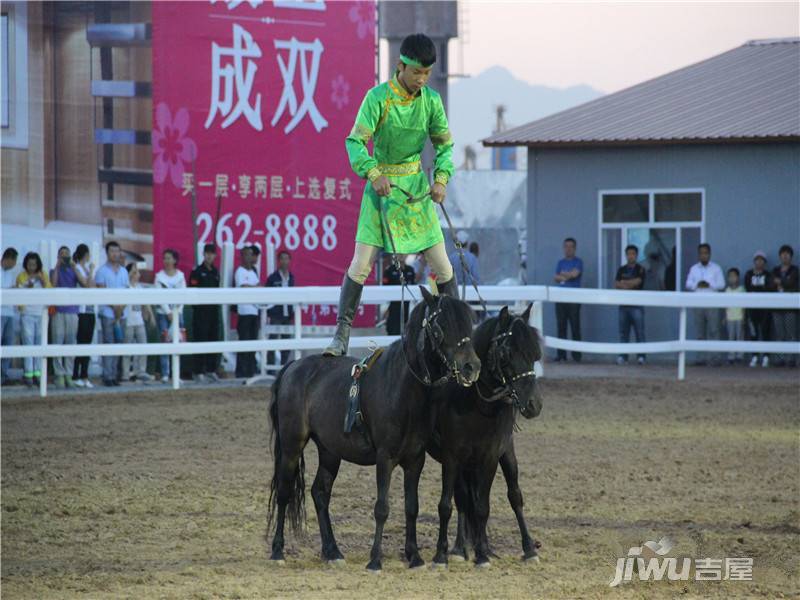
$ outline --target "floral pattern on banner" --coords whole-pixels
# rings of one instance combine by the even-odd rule
[[[363,39],[370,34],[374,34],[375,22],[375,2],[364,1],[355,3],[350,9],[349,14],[349,18],[351,22],[356,23],[357,27],[356,31],[359,39]]]
[[[170,109],[166,103],[160,102],[156,108],[155,127],[152,132],[153,164],[153,178],[155,183],[164,183],[168,176],[173,185],[178,188],[182,187],[183,175],[187,168],[197,157],[197,146],[194,141],[186,135],[189,128],[189,114],[186,108],[179,108],[173,118]]]
[[[349,98],[350,84],[345,80],[344,76],[340,74],[333,79],[331,85],[332,90],[331,95],[331,99],[338,109],[340,110],[349,104]]]

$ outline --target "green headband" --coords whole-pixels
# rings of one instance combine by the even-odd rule
[[[411,66],[417,67],[426,68],[422,63],[415,59],[413,59],[405,55],[401,54],[399,59],[405,64]]]

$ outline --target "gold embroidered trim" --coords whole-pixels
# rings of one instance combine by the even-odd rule
[[[449,130],[447,130],[442,133],[435,134],[431,134],[430,137],[431,140],[434,145],[444,145],[452,140],[452,136]]]
[[[373,133],[369,128],[364,125],[360,123],[355,123],[350,133],[350,137],[354,137],[366,143],[372,137]]]
[[[395,83],[394,79],[388,82],[391,89],[396,95],[400,96],[402,100],[398,103],[405,104],[412,102],[416,97],[416,96],[408,94],[402,87],[401,85]]]
[[[444,172],[440,171],[435,174],[434,178],[434,182],[439,183],[446,186],[449,180],[449,179],[448,175]]]
[[[421,171],[421,161],[415,161],[413,162],[398,164],[379,164],[378,168],[381,174],[389,176],[403,176],[415,174]]]
[[[372,167],[374,168],[369,169],[366,175],[368,180],[371,182],[373,182],[382,175],[382,174],[381,170],[377,167]]]

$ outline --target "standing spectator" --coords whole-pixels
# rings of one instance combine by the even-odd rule
[[[247,288],[259,286],[259,277],[255,267],[257,258],[260,253],[257,247],[247,246],[241,250],[241,265],[236,269],[234,277],[235,287]],[[238,318],[237,323],[237,331],[239,340],[253,340],[258,338],[259,318],[258,309],[255,304],[238,304],[237,309]],[[256,361],[255,352],[238,352],[237,355],[235,377],[251,378],[256,373]]]
[[[183,272],[178,269],[179,253],[172,249],[165,249],[162,256],[163,268],[155,276],[155,286],[165,289],[182,289],[187,287]],[[166,304],[156,305],[156,319],[162,342],[171,341],[171,326],[173,319],[173,308],[178,307],[179,323],[179,328],[183,328],[183,306],[179,304]],[[168,383],[170,375],[170,355],[161,355],[159,358],[160,362],[161,382]]]
[[[0,330],[2,341],[2,346],[13,346],[16,341],[17,332],[19,328],[19,315],[16,307],[12,305],[2,305],[2,321],[0,326]],[[2,288],[5,289],[16,287],[16,283],[17,271],[16,267],[18,255],[18,251],[13,247],[9,247],[4,250],[2,257]],[[0,385],[7,385],[10,381],[9,372],[11,364],[11,358],[2,358],[2,375],[0,379]]]
[[[780,264],[773,269],[773,281],[778,292],[797,293],[800,289],[800,273],[797,266],[792,264],[793,254],[793,248],[789,245],[782,245],[779,251]],[[788,310],[778,310],[773,312],[774,336],[776,341],[797,341],[797,310],[786,309]],[[776,356],[776,363],[779,367],[784,365],[795,366],[797,354],[791,354],[788,363],[783,355]]]
[[[458,250],[457,249],[449,255],[449,259],[457,278],[457,282],[460,286],[465,283],[468,285],[480,285],[480,280],[477,255],[472,253],[468,248],[468,234],[464,231],[459,231],[456,235],[457,240],[463,248],[463,252],[465,265],[462,265]],[[476,249],[478,244],[475,244]]]
[[[643,266],[638,263],[638,248],[634,245],[628,245],[625,250],[627,262],[618,269],[615,281],[615,288],[625,290],[643,290],[646,272]],[[631,326],[633,328],[637,343],[645,343],[644,314],[644,306],[619,306],[619,325],[620,341],[628,344]],[[628,358],[626,354],[620,354],[617,359],[617,364],[621,365],[627,362]],[[637,355],[638,364],[643,365],[646,360],[646,356],[643,352]]]
[[[766,269],[766,254],[759,250],[753,256],[754,268],[747,271],[745,275],[745,287],[747,292],[765,292],[774,291],[774,287],[771,273]],[[750,340],[765,341],[770,341],[771,312],[767,309],[758,309],[748,308],[746,312]],[[761,356],[761,365],[765,368],[769,366],[769,359],[767,353],[754,353],[751,359],[750,367],[756,367]]]
[[[295,287],[295,276],[290,272],[291,262],[291,254],[286,250],[281,250],[278,255],[278,269],[268,276],[265,287]],[[270,325],[292,325],[294,317],[294,307],[291,305],[274,305],[268,308],[267,313]],[[269,339],[286,339],[292,336],[288,334],[281,334],[269,333]],[[290,351],[281,351],[281,365],[285,364],[289,361]],[[274,351],[268,351],[268,364],[274,364]]]
[[[148,305],[133,304],[126,306],[124,314],[125,330],[124,344],[134,343],[143,344],[147,343],[147,337],[145,321],[153,323],[154,318],[152,310]],[[126,355],[122,359],[122,381],[128,381],[132,379],[146,383],[154,378],[146,372],[147,356],[143,355],[130,356]],[[136,263],[130,263],[125,267],[128,273],[130,289],[141,289],[140,278],[140,273]],[[133,363],[133,372],[131,375],[131,363]]]
[[[195,305],[192,311],[192,331],[194,341],[201,342],[219,341],[220,315],[220,305]],[[214,264],[217,256],[217,250],[214,243],[204,244],[203,255],[203,260],[190,274],[189,287],[208,288],[220,288],[220,274]],[[218,381],[217,370],[217,354],[210,353],[203,355],[194,355],[193,370],[195,381],[203,382],[207,379],[213,382]]]
[[[98,269],[95,278],[96,287],[111,289],[123,289],[128,287],[129,282],[127,269],[122,266],[123,255],[118,242],[110,241],[105,246],[107,262]],[[101,305],[99,311],[103,343],[108,344],[121,343],[124,338],[124,305]],[[103,384],[108,387],[119,385],[119,356],[104,356],[102,360],[103,366]]]
[[[34,252],[28,252],[25,256],[23,262],[23,270],[18,275],[16,281],[16,288],[48,288],[52,287],[47,274],[44,270],[40,256]],[[41,326],[42,311],[48,308],[42,305],[19,306],[22,335],[22,344],[27,345],[40,345],[43,333]],[[39,382],[41,375],[41,358],[25,357],[23,379],[26,386],[31,387]]]
[[[392,301],[389,305],[386,323],[386,330],[388,335],[400,335],[406,322],[407,323],[410,311],[410,301],[405,301],[401,309],[401,301]],[[384,268],[383,277],[383,285],[402,285],[404,281],[408,285],[413,285],[415,280],[415,273],[413,268],[405,263],[406,255],[399,255],[398,258],[402,267],[401,271],[391,262]],[[404,320],[401,324],[401,312],[403,312]],[[392,256],[387,254],[387,257]]]
[[[744,309],[740,307],[730,307],[725,309],[725,327],[728,341],[742,341],[744,338]],[[745,292],[745,288],[740,284],[740,271],[736,268],[730,268],[727,273],[727,286],[725,290],[726,293],[740,293]],[[733,364],[738,360],[742,360],[742,353],[729,352],[728,357],[728,364]]]
[[[671,261],[666,267],[664,273],[664,285],[663,289],[666,291],[676,291],[677,287],[677,266],[676,247],[673,245],[671,252]]]
[[[687,291],[702,293],[719,292],[725,290],[725,279],[721,267],[716,263],[711,261],[711,246],[705,242],[698,245],[698,261],[690,268],[685,285]],[[718,308],[696,308],[695,313],[698,340],[720,340],[720,312]],[[716,363],[718,359],[717,355],[712,355],[712,363]],[[698,360],[697,365],[703,365],[706,361]]]
[[[570,236],[563,241],[564,258],[558,261],[555,271],[554,280],[562,287],[580,288],[583,269],[583,261],[576,256],[576,240]],[[577,303],[556,303],[556,311],[558,338],[567,339],[567,326],[569,325],[573,340],[581,341],[580,320],[580,311],[581,305]],[[558,349],[556,362],[565,361],[567,357],[566,351]],[[580,362],[583,354],[573,351],[572,356],[576,362]]]
[[[77,246],[73,257],[74,268],[79,286],[83,288],[90,288],[95,287],[94,276],[94,265],[90,261],[91,257],[88,246],[82,243]],[[77,344],[82,345],[91,344],[94,334],[96,320],[95,309],[93,305],[88,304],[79,306],[78,319],[78,325],[76,338]],[[90,356],[81,356],[75,358],[72,376],[74,384],[79,387],[94,388],[89,378],[88,370],[90,361]]]
[[[76,305],[56,306],[52,327],[53,344],[75,344],[77,340],[78,317],[79,307]],[[58,262],[53,271],[53,278],[52,283],[53,287],[66,288],[75,288],[79,285],[74,263],[68,247],[62,246],[58,251]],[[75,387],[72,379],[74,363],[74,357],[60,356],[54,358],[55,388]]]

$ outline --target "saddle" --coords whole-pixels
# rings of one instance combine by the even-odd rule
[[[350,433],[354,425],[360,432],[371,447],[372,442],[364,420],[360,405],[360,381],[364,374],[369,371],[383,352],[384,348],[377,348],[374,352],[353,365],[351,372],[352,381],[348,396],[348,409],[345,416],[344,427],[344,432]]]

